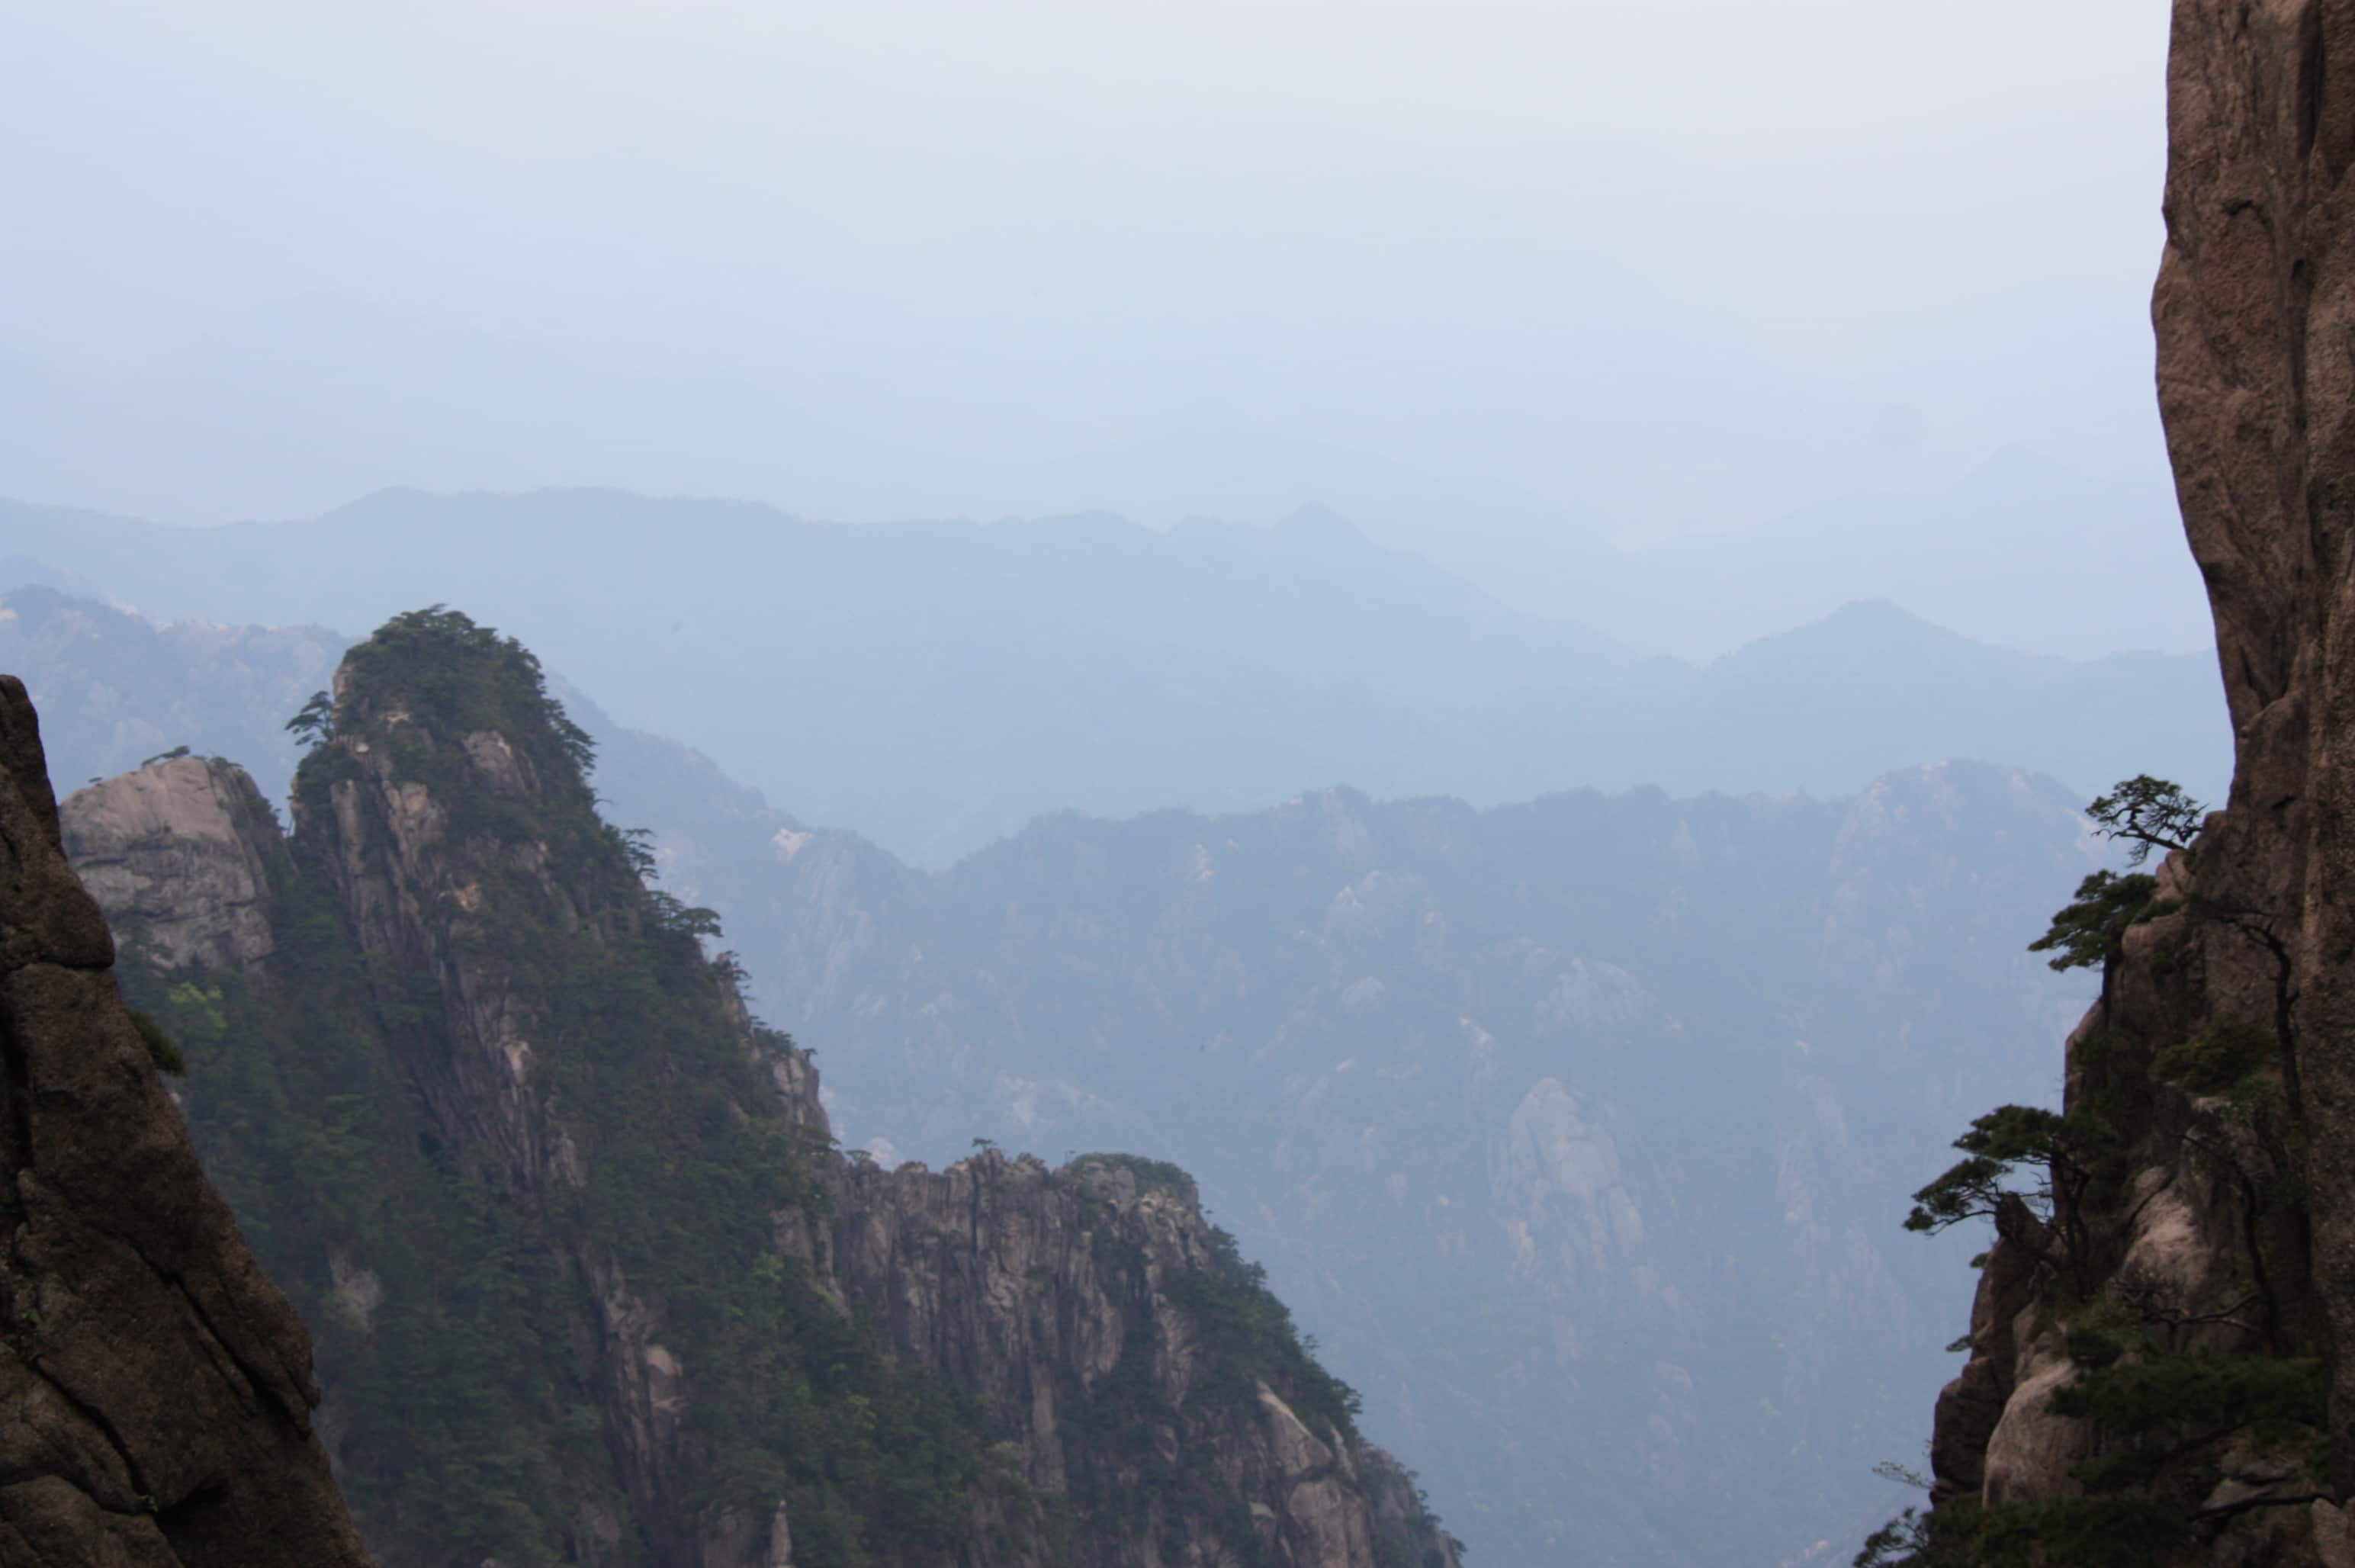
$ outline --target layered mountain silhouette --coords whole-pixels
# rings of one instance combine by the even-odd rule
[[[2221,784],[2229,742],[2206,655],[2125,655],[2086,662],[2028,656],[1948,635],[1891,605],[1857,605],[1703,667],[1647,659],[1581,627],[1516,613],[1416,557],[1377,548],[1340,518],[1310,511],[1272,529],[1194,522],[1160,533],[1102,516],[991,524],[824,525],[748,506],[554,490],[520,496],[384,493],[311,521],[195,530],[22,506],[0,506],[0,583],[86,581],[151,619],[357,627],[462,592],[486,620],[522,637],[628,727],[690,738],[730,774],[816,821],[851,826],[919,864],[943,865],[1051,810],[1252,809],[1335,782],[1387,796],[1451,794],[1485,805],[1577,786],[1850,794],[1890,769],[1951,756],[2031,766],[2088,794],[2127,773],[2160,772],[2205,795]],[[273,789],[268,755],[255,751],[257,778]]]
[[[1922,1402],[1951,1367],[1941,1314],[1970,1251],[1903,1235],[1901,1195],[1932,1174],[1944,1142],[1986,1104],[2055,1094],[2045,1039],[2083,995],[2021,950],[2094,859],[2076,787],[1983,763],[1899,767],[1848,799],[1575,792],[1499,808],[1325,789],[1244,813],[1156,812],[1120,822],[1056,812],[940,873],[777,806],[693,749],[625,726],[561,683],[566,708],[600,742],[594,785],[609,821],[644,828],[667,894],[718,911],[755,1009],[821,1053],[835,1126],[883,1162],[964,1155],[976,1135],[1054,1158],[1109,1147],[1185,1162],[1380,1421],[1415,1456],[1449,1525],[1491,1561],[1551,1561],[1572,1541],[1593,1563],[1668,1565],[1765,1547],[1768,1561],[1889,1511],[1871,1464],[1910,1452]],[[1851,767],[1941,740],[1936,716],[2003,713],[1923,694],[2028,691],[2058,720],[2126,705],[2104,681],[2169,660],[2081,665],[1985,648],[1881,606],[1860,606],[1702,671],[1651,665],[1614,688],[1629,709],[1684,702],[1694,767],[1752,742],[1739,726],[1849,735]],[[108,773],[179,745],[231,757],[286,744],[278,694],[312,690],[341,644],[320,634],[155,625],[122,612],[31,589],[0,603],[0,656],[53,692],[111,690],[112,707],[56,700],[59,776]],[[1922,709],[1914,741],[1888,715]]]

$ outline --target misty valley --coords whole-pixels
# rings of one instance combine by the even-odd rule
[[[1890,1511],[1876,1464],[1917,1449],[1922,1406],[1952,1369],[1952,1285],[1977,1241],[1908,1237],[1900,1221],[1922,1161],[1988,1104],[2052,1098],[2050,1047],[2094,990],[2025,950],[2068,888],[2115,858],[2082,816],[2086,785],[2138,747],[2197,780],[2221,771],[2199,657],[2069,665],[1972,644],[1867,605],[1676,680],[1633,681],[1564,631],[1538,645],[1521,618],[1343,533],[1341,560],[1408,579],[1391,604],[1337,596],[1326,646],[1271,652],[1296,669],[1399,633],[1402,604],[1465,645],[1448,710],[1532,667],[1565,677],[1520,702],[1655,709],[1652,733],[1726,745],[1727,794],[1582,788],[1492,807],[1326,789],[1225,814],[1046,815],[934,871],[778,808],[678,739],[623,726],[555,668],[543,712],[491,702],[496,661],[538,662],[457,613],[403,614],[361,643],[319,627],[154,621],[103,594],[82,532],[32,523],[5,539],[22,584],[0,598],[0,661],[26,678],[61,789],[65,847],[123,943],[125,995],[190,1056],[177,1092],[195,1139],[263,1258],[313,1321],[343,1481],[378,1553],[422,1563],[496,1539],[501,1561],[587,1552],[657,1527],[622,1475],[545,1443],[567,1367],[516,1365],[570,1311],[611,1335],[629,1308],[567,1301],[563,1270],[531,1280],[527,1331],[499,1324],[497,1298],[436,1300],[455,1258],[583,1242],[527,1230],[468,1234],[554,1155],[599,1171],[592,1092],[540,1083],[566,970],[486,954],[501,1000],[454,955],[410,976],[399,1003],[336,987],[432,938],[368,929],[360,909],[474,903],[495,953],[613,829],[664,908],[694,912],[803,1098],[779,1114],[845,1149],[830,1223],[879,1201],[893,1218],[782,1252],[780,1268],[872,1267],[880,1352],[932,1362],[980,1435],[1019,1434],[1018,1482],[1083,1521],[1145,1474],[1077,1475],[1069,1412],[1071,1344],[1030,1344],[1014,1369],[989,1364],[1100,1280],[1065,1280],[1006,1322],[978,1312],[972,1275],[1044,1247],[1010,1290],[1072,1264],[1027,1229],[967,1236],[953,1266],[930,1211],[948,1201],[1070,1203],[1129,1165],[1179,1189],[1313,1336],[1312,1379],[1346,1378],[1352,1421],[1416,1467],[1368,1501],[1410,1522],[1427,1506],[1476,1557],[1632,1563],[1819,1558]],[[897,1505],[790,1478],[785,1512],[846,1515],[842,1542],[795,1525],[795,1563],[907,1558],[880,1525]],[[426,773],[421,819],[354,830],[324,767],[389,752]],[[580,848],[559,857],[538,800],[571,726],[593,744]],[[365,733],[354,664],[402,639],[422,645],[381,734]],[[1742,791],[1774,756],[1740,728],[1781,731],[1799,766],[1854,768],[1840,794]],[[433,881],[327,911],[364,842],[412,836],[389,861]],[[1240,574],[1195,587],[1170,619],[1252,624],[1266,580]],[[801,739],[843,757],[844,790],[885,789],[897,756],[809,719]],[[1096,598],[1171,596],[1150,542],[1109,521],[1092,529],[1142,557]],[[527,622],[579,614],[581,580],[543,586],[520,571],[505,590]],[[522,886],[440,863],[470,817],[495,859],[529,856]],[[965,773],[941,757],[900,809],[961,810]],[[940,686],[1020,716],[1048,677]],[[1246,731],[1195,763],[1239,781],[1272,766]],[[570,1024],[643,1051],[648,1029],[605,1003]],[[1636,741],[1625,720],[1563,728],[1621,767]],[[421,1431],[390,1388],[447,1387],[456,1406]],[[1486,759],[1465,746],[1418,764],[1473,795]],[[2109,736],[2040,727],[2081,706],[2127,715]],[[1209,1499],[1179,1492],[1149,1529],[1201,1531]],[[486,1049],[516,1081],[436,1083]],[[293,936],[299,909],[315,944],[340,923],[353,945],[331,958]],[[683,717],[730,701],[681,669]],[[517,506],[527,540],[561,526],[537,496]],[[1401,1531],[1380,1562],[1454,1552]],[[903,542],[911,572],[971,539]],[[1966,759],[1976,753],[2073,768],[2073,781]],[[662,626],[644,659],[607,634],[606,662],[661,662]],[[304,1042],[350,1035],[351,1060],[332,1066]],[[661,532],[673,560],[700,554],[682,522]],[[181,594],[235,560],[176,567]],[[1187,1550],[1248,1554],[1256,1528]],[[1078,1560],[1120,1562],[1145,1547],[1103,1541]],[[1177,1423],[1160,1442],[1233,1444]],[[1867,775],[1910,742],[1927,762]],[[1829,740],[1863,709],[1862,744]],[[1316,767],[1369,742],[1340,734]]]
[[[458,5],[358,8],[0,0],[10,232],[0,235],[0,1568],[2355,1568],[2355,5],[2305,0],[1975,5],[1102,6]]]

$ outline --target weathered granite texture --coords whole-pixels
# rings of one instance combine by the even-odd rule
[[[2159,869],[2159,912],[2128,930],[2097,1006],[2070,1039],[2069,1108],[2100,1110],[2120,1131],[2119,1175],[2082,1204],[2087,1278],[2060,1282],[2030,1256],[2045,1237],[2024,1209],[2004,1213],[1973,1312],[1970,1362],[1940,1400],[1933,1453],[1941,1501],[2029,1502],[2085,1496],[2084,1459],[2117,1444],[2052,1402],[2084,1373],[2068,1335],[2103,1314],[2137,1317],[2162,1351],[2322,1362],[2329,1390],[2326,1451],[2270,1444],[2254,1429],[2173,1451],[2138,1495],[2171,1500],[2193,1524],[2170,1563],[2298,1565],[2355,1563],[2347,1503],[2355,1488],[2355,7],[2332,0],[2176,0],[2170,59],[2166,247],[2154,299],[2158,392],[2187,537],[2208,585],[2237,747],[2230,803]],[[2245,1093],[2180,1079],[2160,1054],[2186,1041],[2264,1041]]]
[[[112,943],[97,905],[68,868],[31,702],[14,677],[0,679],[0,1564],[71,1568],[331,1568],[368,1563],[310,1425],[316,1394],[305,1328],[249,1251],[229,1210],[206,1179],[147,1050],[115,990]],[[240,921],[216,900],[205,921],[229,940]]]
[[[272,950],[269,866],[262,857],[274,839],[270,807],[243,770],[218,760],[184,755],[92,785],[70,797],[69,856],[78,875],[104,908],[113,927],[133,932],[166,965],[239,965],[266,958]]]

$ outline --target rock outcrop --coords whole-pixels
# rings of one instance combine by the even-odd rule
[[[249,1251],[228,1206],[208,1181],[139,1030],[115,990],[113,945],[99,909],[68,867],[33,709],[20,683],[0,677],[0,853],[5,853],[5,901],[0,912],[0,1563],[72,1568],[357,1568],[369,1561],[339,1497],[310,1419],[316,1394],[304,1325]],[[240,919],[215,899],[201,921],[229,936]]]
[[[71,857],[74,869],[118,931],[132,932],[165,965],[231,966],[253,964],[272,952],[271,869],[263,859],[277,837],[271,809],[250,779],[236,766],[213,759],[182,755],[122,776],[105,788],[90,790],[77,804]]]
[[[986,1150],[941,1172],[883,1168],[835,1153],[809,1053],[746,1014],[730,959],[704,956],[709,917],[642,885],[646,854],[597,818],[583,773],[588,741],[547,698],[528,654],[453,615],[404,616],[355,651],[337,677],[332,729],[299,771],[290,841],[227,764],[172,761],[83,790],[66,804],[68,847],[118,872],[100,884],[124,926],[126,984],[180,1033],[192,1062],[183,1093],[201,1151],[320,1336],[323,1422],[362,1529],[387,1565],[566,1561],[611,1568],[818,1568],[858,1562],[986,1568],[1262,1562],[1319,1568],[1445,1568],[1455,1557],[1405,1473],[1356,1434],[1354,1397],[1307,1356],[1285,1313],[1168,1168],[1094,1156],[1060,1171]],[[259,871],[253,899],[222,896],[236,869]],[[270,939],[239,936],[258,909]]]
[[[2231,798],[2187,850],[2169,855],[2107,961],[2103,998],[2070,1039],[2065,1136],[2083,1174],[2047,1222],[2015,1200],[2002,1210],[1972,1317],[1969,1362],[1940,1399],[1934,1451],[1938,1498],[1923,1561],[1958,1562],[1998,1524],[2048,1541],[2071,1530],[2102,1533],[2113,1556],[2067,1561],[2307,1565],[2355,1563],[2348,1505],[2355,1482],[2355,9],[2321,0],[2176,0],[2170,64],[2167,243],[2155,296],[2158,389],[2187,537],[2208,584],[2237,748]]]
[[[1233,1243],[1204,1221],[1192,1183],[1169,1166],[1116,1156],[1083,1157],[1060,1169],[986,1149],[936,1174],[912,1164],[890,1172],[854,1163],[836,1172],[829,1221],[809,1238],[813,1261],[893,1343],[982,1404],[994,1429],[1015,1435],[1025,1480],[1042,1494],[1071,1499],[1091,1522],[1105,1563],[1217,1563],[1223,1553],[1302,1567],[1363,1563],[1444,1568],[1457,1562],[1454,1543],[1436,1531],[1412,1481],[1389,1455],[1362,1444],[1352,1429],[1353,1397],[1301,1353],[1277,1305],[1233,1255]]]

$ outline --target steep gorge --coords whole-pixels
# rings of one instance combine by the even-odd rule
[[[2340,1565],[2355,1557],[2355,9],[2320,0],[2177,0],[2170,65],[2167,244],[2154,300],[2158,391],[2187,536],[2209,587],[2237,750],[2230,802],[2160,866],[2149,900],[2115,913],[2100,1000],[2069,1040],[2066,1115],[2038,1155],[2059,1191],[2051,1213],[2004,1199],[1971,1318],[1971,1360],[1938,1402],[1933,1513],[1901,1543],[1921,1563],[1996,1562]]]
[[[1405,1473],[1356,1433],[1354,1394],[1326,1374],[1178,1170],[1121,1157],[1082,1157],[1056,1170],[986,1147],[942,1170],[883,1170],[835,1153],[809,1055],[744,1011],[732,959],[705,956],[710,917],[645,886],[645,851],[599,819],[585,775],[591,743],[549,699],[531,656],[458,615],[401,616],[348,656],[298,774],[291,836],[236,767],[177,757],[80,792],[65,804],[66,843],[125,944],[125,988],[163,1019],[189,1059],[180,1097],[196,1143],[263,1258],[318,1334],[323,1431],[360,1526],[389,1568],[466,1562],[824,1568],[824,1564],[1278,1563],[1435,1568],[1455,1556]]]

